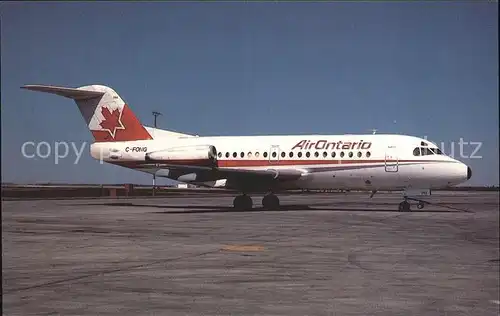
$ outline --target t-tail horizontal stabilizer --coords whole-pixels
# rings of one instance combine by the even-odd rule
[[[109,87],[101,85],[91,85],[74,88],[45,85],[26,85],[20,88],[34,91],[54,94],[60,96],[72,99],[77,105],[84,119],[96,142],[120,142],[125,141],[148,140],[154,139],[141,123],[129,107],[113,89]]]
[[[41,85],[26,85],[21,87],[21,88],[34,91],[49,93],[54,94],[76,100],[83,100],[90,99],[98,97],[101,97],[106,93],[102,91],[97,91],[74,88],[59,87],[55,86]]]

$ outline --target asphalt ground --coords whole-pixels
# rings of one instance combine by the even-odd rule
[[[370,199],[367,194],[323,194],[281,195],[283,210],[265,211],[260,209],[260,197],[254,197],[255,210],[243,212],[232,211],[232,195],[190,195],[162,198],[11,201],[2,201],[3,291],[3,315],[404,315],[499,315],[499,223],[498,192],[439,192],[426,199],[432,203],[419,211],[415,206],[412,213],[398,213],[397,207],[402,198],[396,194],[379,194]]]

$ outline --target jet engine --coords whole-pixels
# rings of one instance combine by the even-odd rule
[[[211,145],[198,145],[194,146],[190,146],[174,147],[163,150],[151,152],[147,153],[145,157],[146,161],[156,162],[169,164],[186,165],[207,166],[211,166],[213,167],[217,165],[217,151],[215,147]]]

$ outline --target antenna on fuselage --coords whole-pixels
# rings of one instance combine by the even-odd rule
[[[371,129],[373,135],[376,134],[377,129]]]

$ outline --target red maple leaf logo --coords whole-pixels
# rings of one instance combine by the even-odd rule
[[[115,138],[116,130],[121,129],[126,129],[121,121],[121,113],[118,108],[112,111],[114,112],[110,112],[109,108],[103,107],[102,106],[101,112],[104,118],[104,119],[100,124],[101,128],[108,131],[113,138]]]

